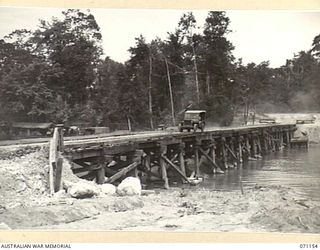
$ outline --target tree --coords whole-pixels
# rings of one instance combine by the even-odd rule
[[[60,77],[49,83],[51,88],[57,92],[72,105],[79,104],[85,104],[88,97],[88,89],[92,87],[96,78],[95,73],[97,64],[102,53],[101,44],[101,38],[100,29],[93,15],[89,13],[84,13],[78,10],[70,9],[63,12],[64,19],[60,20],[53,18],[51,22],[41,21],[39,29],[34,32],[31,42],[35,44],[34,54],[44,57],[49,64],[61,72]]]
[[[203,32],[203,36],[201,40],[201,49],[199,52],[199,57],[202,58],[201,63],[199,66],[199,71],[204,73],[203,76],[205,76],[202,81],[206,83],[205,85],[207,89],[204,99],[203,107],[210,110],[214,113],[218,114],[220,110],[224,110],[219,119],[222,124],[230,124],[230,120],[232,120],[234,110],[232,100],[234,99],[232,95],[235,94],[234,90],[235,86],[233,76],[234,68],[233,64],[234,58],[232,54],[233,46],[230,41],[227,40],[226,35],[230,31],[228,28],[230,21],[224,12],[220,12],[210,11],[207,16]],[[212,98],[215,100],[210,100]]]
[[[53,111],[54,104],[53,106],[54,95],[53,91],[48,88],[45,83],[45,76],[40,73],[48,66],[40,62],[34,62],[27,66],[18,65],[12,68],[11,71],[3,76],[0,82],[0,89],[1,115],[3,120],[10,121],[31,121],[35,122],[44,121]]]
[[[200,100],[200,90],[198,76],[198,72],[197,55],[195,46],[195,42],[194,40],[196,35],[194,34],[194,30],[196,27],[196,21],[194,16],[192,12],[188,12],[187,14],[183,14],[183,15],[180,20],[178,25],[180,30],[186,39],[187,41],[187,45],[190,46],[191,50],[191,56],[193,63],[195,80],[197,97],[197,103],[199,106]]]
[[[316,36],[313,41],[311,51],[318,60],[320,59],[320,34]]]

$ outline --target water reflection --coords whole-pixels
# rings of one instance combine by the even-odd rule
[[[240,190],[240,177],[241,175],[244,188],[250,187],[256,185],[279,185],[294,188],[296,192],[305,198],[310,198],[314,200],[320,200],[320,146],[313,146],[308,149],[298,149],[284,150],[280,152],[272,153],[260,160],[247,162],[241,167],[228,170],[225,175],[206,175],[201,187],[204,187],[216,190]]]

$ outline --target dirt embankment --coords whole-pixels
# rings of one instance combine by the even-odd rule
[[[72,198],[68,195],[57,195],[50,197],[47,186],[48,161],[46,148],[31,148],[21,151],[13,150],[6,152],[0,151],[0,155],[7,155],[0,160],[0,205],[0,229],[48,229],[71,230],[151,230],[192,231],[220,231],[255,232],[293,232],[320,233],[320,202],[298,199],[293,190],[279,186],[256,186],[252,188],[244,187],[244,195],[240,191],[224,192],[201,189],[196,187],[186,190],[175,188],[168,190],[158,190],[154,193],[144,196],[121,197],[116,195],[98,195],[88,199],[78,199]],[[66,163],[64,177],[70,181],[83,181],[74,176]]]
[[[295,137],[299,137],[303,136],[302,132],[307,133],[309,141],[309,142],[314,143],[320,143],[320,114],[318,113],[272,113],[268,114],[265,114],[267,117],[275,119],[276,122],[281,123],[291,123],[295,124],[297,120],[313,120],[314,122],[315,123],[307,124],[297,124],[297,131],[295,131],[294,135]]]

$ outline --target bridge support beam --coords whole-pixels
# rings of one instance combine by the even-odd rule
[[[195,162],[195,177],[198,177],[199,173],[200,163],[199,153],[199,149],[201,145],[201,142],[197,140],[194,146],[195,146],[194,150]]]
[[[184,158],[184,153],[185,143],[180,143],[179,146],[179,156],[180,168],[183,174],[186,175],[185,165]]]
[[[256,135],[256,139],[258,154],[260,156],[262,156],[262,150],[261,143],[259,135]]]
[[[96,180],[97,184],[103,184],[105,181],[105,164],[104,157],[102,156],[100,157],[99,158],[99,168],[96,172]]]
[[[221,148],[222,160],[224,168],[227,169],[228,169],[227,158],[226,143],[226,139],[225,137],[221,137],[221,146],[220,144]]]
[[[242,163],[243,163],[243,140],[244,140],[243,136],[239,136],[238,139],[238,154],[239,162]]]
[[[164,182],[164,187],[165,189],[169,189],[169,181],[168,181],[166,165],[167,165],[163,157],[167,152],[167,146],[165,145],[161,145],[160,148],[160,157],[159,162],[160,160],[160,164],[162,179]]]

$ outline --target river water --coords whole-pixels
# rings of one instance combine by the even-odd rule
[[[216,190],[240,190],[240,175],[241,177],[244,190],[249,187],[257,185],[279,185],[292,188],[303,198],[320,201],[320,145],[316,146],[311,146],[307,149],[303,148],[299,149],[285,149],[279,152],[275,152],[268,155],[259,160],[246,162],[240,167],[233,169],[228,169],[225,175],[206,175],[204,180],[199,187],[203,187]]]

